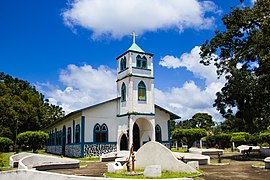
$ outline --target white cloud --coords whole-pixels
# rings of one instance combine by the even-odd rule
[[[214,23],[214,16],[206,16],[206,12],[210,12],[216,14],[220,12],[216,5],[211,1],[185,0],[139,0],[72,0],[69,4],[67,9],[62,12],[63,19],[65,24],[74,30],[77,25],[93,32],[92,38],[96,38],[104,36],[109,36],[113,38],[120,38],[131,33],[133,31],[140,34],[144,32],[163,30],[174,28],[178,29],[180,32],[187,28],[206,29],[213,27]]]
[[[208,66],[204,66],[204,65],[200,63],[200,56],[199,54],[200,50],[200,46],[195,46],[190,53],[185,53],[179,57],[170,56],[168,55],[161,59],[159,63],[161,66],[169,68],[185,68],[194,74],[194,76],[203,79],[206,83],[206,87],[203,89],[197,86],[194,81],[188,81],[181,87],[174,87],[167,91],[166,92],[156,89],[155,94],[157,103],[167,108],[172,110],[181,116],[183,120],[191,118],[195,113],[202,112],[206,112],[212,115],[216,121],[220,121],[223,119],[218,112],[213,108],[213,104],[216,97],[216,93],[224,86],[225,80],[224,76],[217,80],[216,67],[212,64]]]
[[[204,65],[200,63],[200,57],[199,52],[200,54],[200,48],[199,46],[195,46],[191,51],[190,53],[186,53],[182,54],[179,58],[177,57],[172,56],[168,55],[162,58],[158,65],[160,65],[164,67],[171,68],[185,68],[189,71],[193,73],[196,77],[207,80],[206,81],[206,85],[208,85],[212,83],[212,82],[221,81],[225,81],[224,76],[223,78],[222,76],[220,80],[217,80],[216,69],[216,68],[213,63],[208,66],[204,66]]]
[[[66,113],[88,106],[116,97],[116,88],[115,84],[116,78],[116,71],[105,66],[101,66],[95,70],[91,65],[78,66],[71,64],[66,69],[61,71],[59,76],[60,82],[64,87],[63,91],[61,88],[52,86],[48,83],[43,84],[39,83],[37,88],[41,90],[48,98],[51,103],[56,104],[62,106]]]
[[[190,53],[184,53],[180,58],[172,57],[176,61],[171,62],[169,58],[164,58],[159,62],[165,66],[171,68],[185,68],[190,71],[198,77],[206,80],[206,87],[203,89],[196,85],[194,81],[187,80],[183,85],[169,88],[166,92],[155,88],[155,99],[157,104],[181,116],[183,120],[191,118],[195,113],[202,112],[206,112],[212,115],[216,121],[221,121],[222,119],[218,112],[212,107],[215,97],[216,99],[215,93],[223,87],[225,81],[224,79],[216,80],[215,66],[205,67],[199,63],[199,55],[198,57],[199,47],[195,47]],[[36,85],[38,90],[42,90],[41,92],[47,96],[52,103],[62,106],[66,113],[116,97],[116,70],[101,65],[97,70],[89,65],[80,66],[70,65],[67,68],[61,71],[59,76],[60,82],[64,88],[55,87],[49,83],[40,84]]]

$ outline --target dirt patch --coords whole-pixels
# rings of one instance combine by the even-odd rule
[[[253,164],[263,163],[263,159],[257,158],[242,158],[242,156],[238,154],[226,154],[222,156],[222,163],[230,163],[227,165],[200,165],[200,169],[206,173],[199,179],[212,180],[219,180],[244,179],[255,180],[262,179],[262,180],[266,179],[270,179],[270,170],[259,168],[252,167]],[[49,172],[53,172],[73,175],[101,177],[103,176],[103,173],[107,172],[107,168],[106,163],[98,162],[82,162],[88,165],[82,168],[74,169],[69,169],[49,170]],[[217,162],[217,158],[215,156],[211,157],[211,162]]]

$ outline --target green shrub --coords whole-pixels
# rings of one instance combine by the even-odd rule
[[[268,132],[263,133],[259,134],[260,142],[262,143],[266,143],[270,144],[270,133]]]
[[[40,131],[29,131],[21,133],[17,136],[18,143],[19,145],[23,145],[27,147],[27,146],[35,152],[42,147],[48,138],[49,137],[47,133]]]
[[[243,145],[241,144],[246,144],[246,140],[244,136],[238,135],[236,136],[232,136],[231,138],[231,142],[235,142],[236,146]]]
[[[183,140],[186,139],[188,147],[188,148],[192,147],[192,146],[195,141],[199,141],[201,138],[206,136],[207,134],[206,130],[204,129],[199,128],[187,129],[182,129],[179,128],[175,129],[172,133],[172,137],[178,139],[179,141],[179,139]]]
[[[260,145],[263,147],[269,147],[269,143],[265,142]]]
[[[0,151],[5,152],[10,151],[10,146],[14,145],[13,144],[13,141],[10,139],[6,137],[0,137]]]

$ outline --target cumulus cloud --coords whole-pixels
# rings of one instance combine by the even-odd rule
[[[67,68],[61,71],[59,77],[59,82],[63,85],[63,89],[54,86],[49,83],[41,83],[37,84],[37,88],[41,90],[48,98],[52,104],[56,104],[62,106],[66,113],[88,106],[116,97],[116,88],[115,84],[116,78],[116,71],[105,66],[101,66],[96,69],[89,65],[77,66],[72,64],[67,66]]]
[[[159,65],[168,68],[184,68],[193,73],[195,77],[205,80],[207,86],[203,89],[197,86],[194,81],[186,81],[182,87],[174,87],[167,91],[166,92],[156,89],[155,93],[156,97],[156,102],[161,105],[167,108],[172,110],[182,116],[182,119],[189,119],[193,115],[198,112],[206,112],[212,115],[216,121],[221,121],[222,118],[212,105],[213,105],[216,96],[215,94],[223,87],[225,83],[225,79],[223,76],[219,79],[217,79],[216,71],[216,67],[212,64],[208,66],[204,66],[204,65],[200,63],[200,46],[195,46],[190,53],[185,53],[178,57],[171,56],[167,55],[160,60]]]
[[[93,32],[92,38],[96,38],[104,36],[110,36],[113,38],[120,38],[134,31],[139,34],[150,31],[165,30],[173,28],[178,29],[180,32],[187,28],[206,29],[213,27],[214,23],[214,16],[206,16],[207,11],[215,14],[221,12],[216,5],[211,1],[185,0],[139,0],[73,0],[68,4],[68,8],[61,13],[65,24],[74,30],[78,26],[89,30]]]
[[[219,81],[217,78],[216,72],[216,68],[213,63],[208,66],[204,66],[204,65],[200,63],[200,57],[199,52],[200,54],[200,48],[199,46],[195,46],[191,51],[190,53],[185,53],[178,57],[167,55],[160,60],[159,65],[169,68],[185,68],[189,71],[193,73],[196,77],[207,80],[206,81],[207,86],[213,82],[220,81],[226,81],[225,80],[223,76]]]
[[[191,118],[195,113],[202,112],[206,112],[212,115],[216,121],[220,121],[223,119],[216,110],[212,106],[214,101],[216,92],[222,88],[225,82],[224,78],[217,79],[215,66],[205,67],[199,63],[199,47],[195,46],[189,53],[183,53],[180,57],[166,56],[160,61],[161,65],[168,68],[185,68],[193,73],[197,77],[201,78],[207,82],[205,88],[198,87],[195,82],[189,79],[182,85],[171,87],[166,90],[155,89],[155,100],[157,104],[181,116],[183,120]],[[98,68],[94,68],[90,65],[77,66],[75,65],[69,65],[59,73],[59,80],[62,87],[56,87],[49,83],[40,83],[36,85],[37,89],[47,96],[51,103],[52,103],[62,106],[66,113],[86,107],[116,97],[116,70],[107,67],[102,65]]]

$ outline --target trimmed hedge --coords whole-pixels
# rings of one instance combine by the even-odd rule
[[[36,152],[36,150],[40,149],[45,143],[49,136],[48,135],[48,134],[42,131],[29,131],[21,133],[17,136],[18,143],[19,145],[23,145],[27,147],[28,147],[34,151],[32,152]]]

